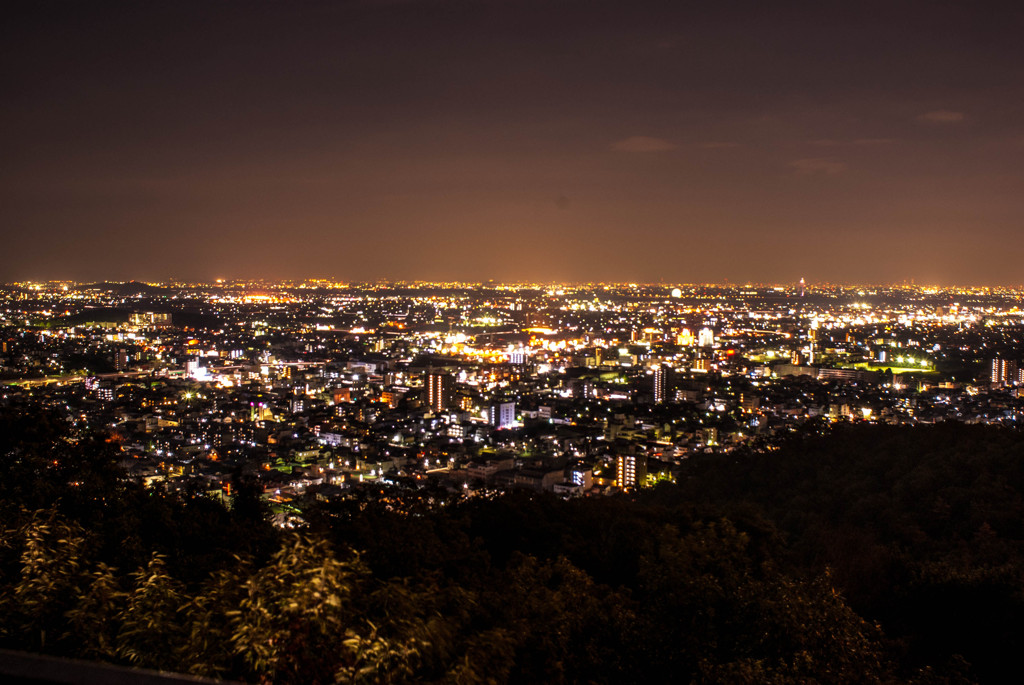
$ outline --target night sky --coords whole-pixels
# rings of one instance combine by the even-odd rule
[[[726,3],[644,2],[490,0],[102,2],[40,0],[0,20],[0,280],[286,278],[699,282],[902,282],[991,285],[1024,283],[1024,9],[994,11],[995,4],[959,2]]]

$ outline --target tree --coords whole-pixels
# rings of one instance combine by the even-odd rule
[[[19,550],[20,568],[16,579],[9,581],[0,591],[0,637],[5,645],[20,649],[42,651],[53,648],[64,632],[64,615],[76,602],[86,579],[83,551],[86,541],[81,527],[64,521],[52,511],[38,511],[25,523],[17,528],[4,530],[2,546],[10,550]]]

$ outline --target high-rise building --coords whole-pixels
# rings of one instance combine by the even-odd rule
[[[427,384],[428,403],[431,409],[435,412],[441,412],[450,407],[453,393],[453,379],[450,374],[430,371],[427,376]]]
[[[672,370],[664,365],[660,365],[654,368],[653,381],[653,394],[655,403],[664,403],[669,396],[672,376]]]
[[[1017,361],[995,358],[991,360],[991,382],[996,383],[1015,383],[1018,379],[1018,366]]]
[[[816,319],[808,331],[809,345],[809,364],[814,365],[817,360],[817,353],[819,334],[818,322]]]
[[[118,348],[115,355],[114,362],[115,370],[118,372],[122,372],[126,370],[128,366],[128,354],[126,349],[122,348]]]
[[[497,428],[507,428],[515,425],[515,410],[516,406],[515,402],[496,402],[489,407],[488,414],[489,423]]]
[[[710,347],[714,345],[714,333],[712,329],[705,327],[700,330],[698,334],[698,345],[702,347]]]
[[[634,488],[639,486],[646,480],[647,472],[647,461],[646,456],[640,455],[619,455],[616,468],[616,486],[623,488]]]

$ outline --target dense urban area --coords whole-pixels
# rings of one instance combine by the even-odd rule
[[[310,683],[762,682],[1004,683],[1024,646],[1024,404],[1020,398],[1024,290],[839,286],[799,282],[780,286],[307,283],[18,283],[0,288],[0,649],[35,653],[251,682]],[[13,670],[11,652],[0,651],[0,673],[31,675],[36,666]]]
[[[380,283],[376,284],[224,282],[210,284],[78,283],[19,283],[0,290],[2,403],[11,407],[41,406],[57,412],[77,429],[107,428],[121,449],[123,467],[134,479],[227,497],[235,473],[257,476],[282,525],[292,525],[306,500],[340,498],[367,482],[408,489],[437,484],[472,495],[524,488],[590,497],[674,479],[679,463],[696,454],[725,454],[750,441],[766,442],[811,422],[932,423],[946,420],[1019,426],[1024,415],[1020,359],[1024,341],[1024,292],[1010,289],[943,289],[912,286],[868,287],[792,284],[787,286],[543,285]]]

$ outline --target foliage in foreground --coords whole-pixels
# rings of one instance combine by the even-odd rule
[[[824,580],[802,584],[748,558],[747,538],[726,521],[697,524],[686,532],[665,525],[641,561],[635,594],[601,585],[562,556],[548,561],[517,553],[502,569],[492,569],[485,582],[469,587],[423,579],[376,580],[356,555],[337,555],[323,539],[288,534],[264,567],[240,559],[191,588],[168,573],[164,558],[158,554],[132,573],[121,573],[86,555],[88,532],[50,513],[36,513],[16,529],[4,530],[4,557],[16,557],[21,568],[5,577],[0,603],[0,641],[4,646],[205,675],[275,682],[370,682],[639,681],[670,674],[714,683],[740,674],[754,681],[875,681],[884,671],[876,630],[852,613]]]

